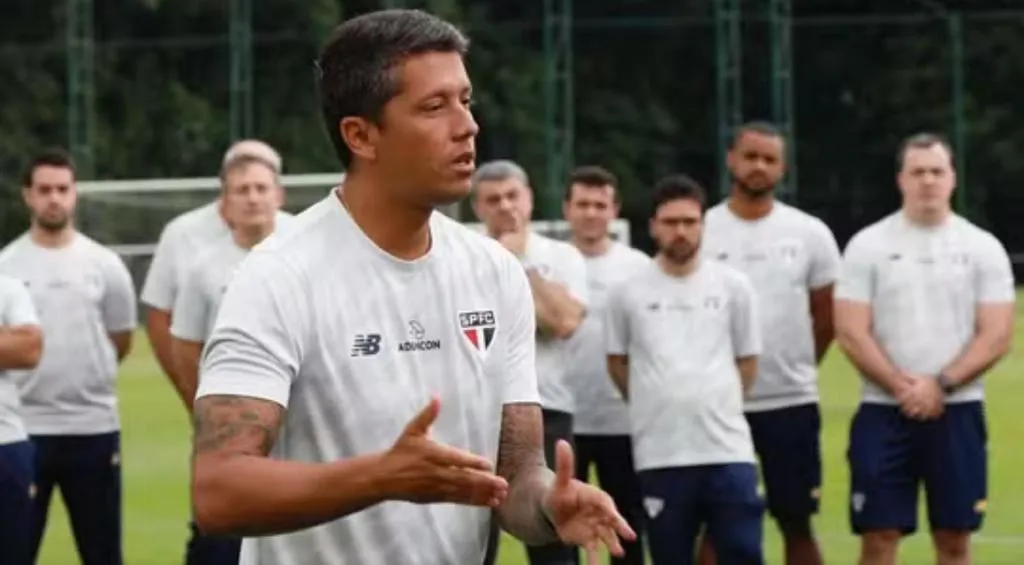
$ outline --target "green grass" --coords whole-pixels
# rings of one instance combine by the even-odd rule
[[[124,531],[126,562],[135,565],[176,565],[182,562],[188,516],[188,422],[175,395],[158,369],[144,338],[140,333],[134,353],[123,365],[119,384],[123,422],[123,463],[125,482],[125,518]],[[1024,563],[1024,483],[1019,477],[1024,465],[1024,450],[1019,449],[1024,435],[1024,415],[1020,414],[1024,385],[1019,377],[1024,369],[1024,333],[1019,315],[1015,351],[987,377],[990,445],[990,478],[988,512],[985,527],[973,544],[975,562],[990,565],[1013,565]],[[846,360],[833,348],[822,371],[825,478],[822,512],[816,522],[828,563],[855,563],[859,541],[849,533],[846,515],[848,475],[845,460],[848,426],[858,398],[858,380]],[[61,503],[56,499],[40,560],[40,565],[70,565],[78,562]],[[904,542],[900,562],[915,565],[933,562],[927,536],[920,533]],[[521,544],[507,537],[502,544],[499,565],[518,565],[527,563]],[[781,564],[779,539],[770,523],[766,523],[766,555],[768,564]]]

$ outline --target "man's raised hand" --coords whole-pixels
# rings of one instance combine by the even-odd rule
[[[495,475],[491,462],[485,458],[466,451],[435,442],[429,436],[429,430],[440,412],[440,400],[434,396],[425,408],[410,421],[394,444],[385,454],[382,461],[382,479],[388,481],[388,491],[394,493],[394,498],[422,504],[446,502],[478,506],[497,507],[505,500],[508,492],[508,485],[504,478]]]

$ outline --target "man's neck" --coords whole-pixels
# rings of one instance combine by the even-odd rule
[[[924,228],[933,228],[938,227],[945,223],[952,214],[952,212],[949,208],[933,212],[912,212],[906,208],[902,208],[903,215],[910,224]]]
[[[589,240],[573,236],[573,243],[582,254],[587,257],[598,257],[603,255],[609,251],[612,241],[608,235],[600,238]]]
[[[735,186],[733,186],[727,206],[738,217],[744,220],[751,221],[757,220],[766,216],[772,211],[774,204],[774,199],[769,193],[761,197],[752,197],[744,193]]]
[[[659,253],[657,257],[657,263],[664,273],[673,277],[686,277],[696,271],[700,263],[700,255],[698,251],[688,260],[684,263],[676,263],[668,260],[664,255]]]
[[[429,226],[429,220],[433,210],[415,207],[399,203],[390,198],[367,178],[350,174],[346,176],[343,187],[335,193],[356,224],[372,242],[385,252],[401,260],[415,260],[427,254],[431,246],[431,236]]]
[[[43,228],[37,224],[33,224],[30,228],[29,234],[30,238],[36,245],[46,248],[60,248],[69,245],[73,239],[75,234],[75,230],[70,224],[60,230],[54,231]]]
[[[232,231],[232,237],[236,245],[244,249],[251,249],[272,233],[274,228],[274,225],[265,225],[263,226],[256,226],[248,229],[242,228],[236,229]]]

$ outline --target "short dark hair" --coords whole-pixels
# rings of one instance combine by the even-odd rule
[[[605,168],[594,165],[581,166],[572,171],[565,189],[564,200],[567,201],[571,200],[573,193],[573,186],[578,184],[589,187],[599,187],[610,186],[616,201],[619,199],[618,192],[618,182],[616,176]]]
[[[735,147],[745,133],[754,133],[770,137],[783,138],[783,133],[777,126],[770,122],[759,120],[755,120],[744,123],[737,128],[733,137],[731,147]]]
[[[324,47],[317,63],[322,114],[327,132],[343,165],[348,166],[352,156],[339,131],[339,122],[347,116],[360,116],[380,124],[384,107],[402,88],[393,72],[397,65],[410,56],[431,52],[454,52],[464,56],[468,50],[469,40],[450,23],[420,10],[405,10],[393,9],[373,12],[353,18],[336,27]]]
[[[31,187],[35,171],[40,167],[47,166],[69,169],[74,177],[76,173],[76,167],[73,159],[69,153],[65,150],[60,148],[48,148],[36,154],[30,161],[22,173],[21,182],[21,187]]]
[[[655,185],[653,191],[653,199],[652,218],[661,207],[670,202],[678,200],[693,200],[699,204],[702,216],[706,209],[707,203],[707,195],[705,189],[694,179],[684,174],[674,174],[661,179]]]
[[[954,156],[954,153],[951,145],[945,137],[940,134],[932,132],[919,132],[904,138],[899,145],[896,157],[896,161],[897,171],[902,171],[906,155],[910,149],[926,149],[938,145],[944,148],[950,156],[951,162]]]

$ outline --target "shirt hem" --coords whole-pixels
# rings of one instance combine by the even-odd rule
[[[802,393],[798,395],[746,400],[744,407],[744,413],[760,412],[797,407],[810,404],[818,404],[820,401],[820,396],[816,393]]]
[[[711,457],[698,460],[669,460],[643,464],[637,463],[635,466],[638,472],[680,467],[690,467],[714,465],[741,464],[747,464],[756,465],[756,459],[752,453],[749,457],[745,456],[725,457]]]

